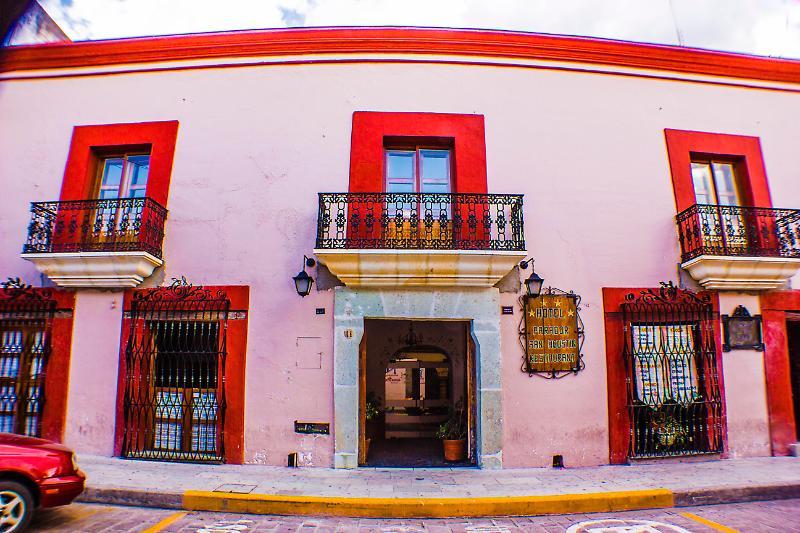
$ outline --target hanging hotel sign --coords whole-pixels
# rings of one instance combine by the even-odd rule
[[[549,288],[537,297],[523,296],[524,326],[521,332],[524,336],[525,360],[523,370],[531,374],[545,374],[545,377],[560,377],[569,373],[575,373],[582,369],[581,347],[583,338],[583,326],[578,313],[580,308],[580,297],[573,293],[566,293],[557,289]]]

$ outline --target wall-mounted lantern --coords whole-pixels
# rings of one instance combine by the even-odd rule
[[[540,295],[544,281],[535,271],[533,267],[534,259],[520,261],[519,268],[526,269],[530,263],[532,267],[532,273],[524,282],[528,296],[535,298]]]
[[[303,267],[302,271],[292,278],[294,282],[297,293],[302,297],[306,297],[310,293],[313,282],[313,278],[306,272],[306,266],[313,267],[317,264],[315,260],[304,255],[303,262]]]

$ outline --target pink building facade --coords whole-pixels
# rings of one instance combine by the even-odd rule
[[[21,279],[0,292],[2,429],[61,440],[81,454],[166,460],[348,468],[443,464],[435,435],[442,425],[462,425],[467,455],[458,464],[488,468],[617,464],[668,456],[717,458],[788,455],[797,440],[800,388],[800,248],[800,182],[795,145],[800,132],[800,62],[669,47],[505,32],[367,28],[263,31],[17,47],[0,57],[0,276]],[[538,308],[575,304],[568,331],[526,321]],[[545,282],[542,296],[524,297],[533,266]],[[292,278],[301,267],[315,282],[302,298]]]

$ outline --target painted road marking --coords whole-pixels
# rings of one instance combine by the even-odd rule
[[[203,526],[202,528],[197,530],[196,533],[239,533],[248,530],[248,526],[245,524],[252,524],[253,520],[241,519],[235,521],[221,520],[212,524]]]
[[[163,530],[170,525],[176,522],[187,515],[189,513],[186,511],[180,511],[182,512],[177,512],[169,516],[152,526],[142,531],[142,533],[156,533]]]
[[[574,524],[567,529],[566,533],[691,533],[691,532],[677,525],[658,522],[647,520],[623,519],[601,519],[597,520],[586,521]]]
[[[695,514],[687,512],[682,512],[680,515],[705,525],[717,531],[728,533],[740,533],[739,530],[734,529],[712,521]]]

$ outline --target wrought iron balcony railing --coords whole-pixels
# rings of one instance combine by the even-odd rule
[[[800,258],[800,210],[699,204],[693,205],[676,216],[683,263],[701,255],[728,256]]]
[[[436,193],[320,193],[316,248],[321,249],[425,249],[460,250],[525,251],[522,195],[508,194]]]
[[[149,198],[124,198],[114,199],[47,202],[32,202],[31,207],[32,218],[28,228],[28,237],[22,253],[42,253],[142,251],[161,259],[164,228],[167,211],[163,206]]]

